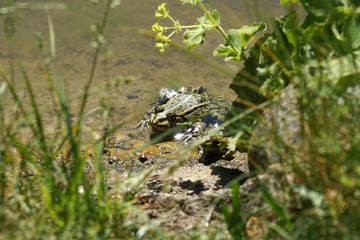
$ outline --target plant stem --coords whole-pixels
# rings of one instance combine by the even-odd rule
[[[240,54],[240,52],[233,44],[230,40],[225,32],[221,26],[216,23],[218,22],[216,22],[208,11],[202,3],[203,2],[199,2],[201,1],[197,2],[199,6],[211,21],[212,21],[213,25],[216,25],[215,29],[219,31],[224,39],[225,39],[226,43],[238,54]]]
[[[174,23],[176,23],[176,22],[170,15],[166,16],[171,19],[170,20]]]
[[[167,36],[167,38],[169,38],[177,32],[175,31],[172,32],[172,33]]]
[[[208,27],[210,27],[214,25],[206,24],[204,25],[196,25],[182,26],[178,26],[178,28],[186,28],[184,29],[192,28],[196,28],[205,26]],[[167,27],[167,29],[176,29],[176,27]]]

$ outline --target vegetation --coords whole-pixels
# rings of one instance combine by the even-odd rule
[[[106,191],[103,151],[103,143],[107,136],[124,124],[122,123],[102,133],[92,131],[88,132],[84,131],[83,120],[86,115],[85,108],[91,87],[101,48],[105,44],[104,32],[107,22],[109,11],[118,5],[119,1],[107,0],[104,5],[104,12],[102,21],[98,24],[92,26],[94,38],[93,44],[94,50],[92,65],[88,80],[85,85],[80,107],[76,123],[71,123],[68,102],[63,90],[62,81],[56,71],[56,56],[54,31],[50,14],[48,16],[50,43],[48,47],[39,34],[39,47],[44,56],[43,63],[40,67],[51,91],[55,108],[58,112],[59,126],[60,131],[49,139],[45,132],[44,120],[35,97],[35,92],[27,74],[21,65],[19,67],[26,85],[26,90],[30,97],[30,111],[27,107],[14,85],[13,75],[8,75],[0,65],[0,70],[2,78],[0,96],[0,224],[0,239],[35,239],[52,238],[69,239],[80,238],[85,239],[89,238],[98,239],[112,238],[127,239],[139,234],[143,235],[149,233],[149,237],[154,229],[145,222],[141,223],[128,221],[125,225],[125,219],[132,206],[129,200],[112,198]],[[18,11],[36,9],[64,9],[64,4],[24,4],[6,0],[6,6],[1,9],[1,13],[5,15],[5,30],[10,50],[12,42]],[[8,118],[4,108],[7,92],[11,94],[16,111]],[[88,141],[83,141],[83,134],[93,137]],[[10,59],[10,65],[13,70],[17,65]],[[86,145],[89,150],[92,154],[85,154],[84,149]],[[143,230],[139,232],[140,226],[147,226]]]
[[[268,165],[278,162],[284,175],[293,177],[297,181],[287,183],[296,195],[301,197],[304,203],[294,212],[284,208],[278,212],[279,204],[274,204],[274,198],[265,193],[264,198],[281,220],[283,215],[292,216],[286,221],[273,223],[267,222],[271,229],[268,233],[269,237],[281,236],[287,238],[325,239],[329,238],[356,239],[359,233],[359,177],[360,173],[359,150],[359,129],[360,117],[359,106],[360,27],[360,4],[356,1],[347,0],[337,1],[315,1],[309,0],[281,1],[282,4],[296,4],[301,5],[306,14],[305,19],[300,19],[299,12],[292,10],[281,18],[275,19],[273,32],[264,34],[251,48],[247,46],[256,33],[264,29],[264,24],[258,23],[225,33],[220,26],[220,16],[216,10],[210,11],[206,10],[201,1],[185,1],[181,2],[198,5],[206,14],[197,20],[196,25],[187,27],[196,30],[187,30],[184,35],[184,41],[190,49],[199,44],[203,44],[206,32],[211,29],[217,29],[224,38],[225,44],[221,45],[214,51],[214,55],[226,55],[226,60],[244,60],[244,67],[235,77],[230,87],[237,93],[238,97],[234,104],[235,113],[230,117],[227,129],[232,134],[237,133],[240,138],[238,144],[244,147],[261,115],[253,110],[265,108],[273,98],[290,84],[294,87],[295,92],[289,95],[296,103],[294,111],[299,113],[300,130],[297,143],[288,141],[292,126],[288,126],[287,136],[279,129],[280,119],[265,123],[272,129],[270,140],[264,143],[263,147],[279,153],[279,159],[269,159]],[[233,215],[225,207],[224,212],[230,232],[235,239],[246,237],[239,201],[234,198]],[[168,10],[161,12],[163,4],[156,13],[161,17],[168,17]],[[181,30],[180,24],[175,21],[174,26],[176,33]],[[164,27],[158,32],[160,37],[164,30],[173,29]],[[276,116],[272,117],[279,119],[285,116]],[[233,229],[237,222],[237,232]]]
[[[298,205],[291,210],[282,205],[272,193],[260,184],[261,197],[268,203],[267,208],[273,211],[275,217],[270,220],[265,217],[259,221],[268,226],[263,238],[312,239],[358,239],[360,225],[360,102],[360,2],[353,0],[281,0],[282,4],[301,6],[306,15],[304,19],[299,18],[299,11],[291,10],[284,16],[274,20],[274,31],[255,36],[266,29],[265,23],[256,23],[226,32],[220,25],[220,14],[216,10],[208,11],[201,0],[180,0],[200,7],[205,13],[191,26],[183,26],[172,18],[165,4],[159,6],[155,15],[157,21],[152,28],[157,33],[156,46],[163,53],[168,46],[172,35],[186,29],[183,40],[190,50],[205,42],[207,32],[213,29],[219,32],[225,41],[212,53],[216,56],[224,55],[226,60],[244,61],[244,68],[235,76],[231,87],[238,96],[234,104],[234,111],[226,124],[227,135],[236,135],[239,147],[249,147],[248,141],[266,106],[276,101],[275,97],[290,85],[296,90],[294,96],[301,126],[297,143],[287,141],[286,134],[280,133],[276,121],[268,124],[272,130],[270,140],[261,146],[277,153],[279,158],[269,160],[268,165],[276,166],[283,179],[296,179],[282,182],[290,190]],[[0,239],[60,238],[64,239],[79,238],[106,239],[165,238],[170,236],[135,209],[132,204],[132,189],[128,187],[127,193],[119,199],[113,198],[106,188],[103,152],[103,141],[124,123],[99,133],[84,128],[85,108],[98,62],[99,54],[106,41],[104,34],[110,9],[119,5],[119,1],[105,0],[103,19],[92,27],[94,39],[94,50],[92,66],[83,94],[76,122],[71,123],[67,97],[64,93],[61,79],[56,72],[56,57],[54,32],[51,17],[48,13],[50,42],[48,47],[39,35],[39,47],[45,57],[40,67],[51,91],[58,115],[60,132],[50,137],[45,133],[43,120],[31,81],[24,68],[10,60],[10,75],[0,66],[1,79],[0,86]],[[231,206],[223,205],[222,210],[229,232],[234,239],[248,238],[246,213],[243,208],[239,183],[235,183],[232,188],[233,197]],[[0,11],[5,17],[5,32],[10,50],[18,12],[25,9],[62,9],[64,4],[22,4],[7,0]],[[14,73],[16,67],[22,74],[30,100],[29,109],[14,85]],[[15,109],[11,117],[7,117],[4,109],[7,102],[7,94],[11,95]],[[123,183],[129,186],[137,186],[145,180],[140,176]],[[174,26],[161,26],[160,19],[170,18]],[[129,211],[137,213],[133,218],[128,218]],[[85,154],[84,147],[91,149],[92,154]],[[83,133],[92,138],[84,142]]]

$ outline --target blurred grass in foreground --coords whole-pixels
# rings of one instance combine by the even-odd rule
[[[125,120],[116,126],[101,133],[91,129],[85,129],[83,122],[86,115],[85,108],[98,60],[100,50],[105,41],[103,33],[106,26],[109,11],[119,2],[108,0],[98,6],[104,9],[102,20],[93,27],[94,39],[93,45],[94,49],[92,65],[88,80],[85,85],[80,108],[76,117],[77,121],[73,123],[69,112],[67,99],[64,93],[61,79],[56,68],[55,34],[49,9],[62,9],[67,7],[63,4],[29,4],[6,1],[6,6],[1,8],[5,18],[4,24],[10,55],[17,16],[22,10],[41,9],[45,10],[48,20],[50,41],[48,46],[38,35],[39,47],[43,56],[43,62],[39,67],[49,87],[57,114],[59,130],[49,138],[45,132],[43,117],[38,105],[31,80],[19,61],[10,56],[10,75],[0,65],[0,70],[3,80],[0,85],[0,239],[25,239],[60,238],[64,239],[83,238],[91,238],[98,239],[111,238],[128,239],[134,236],[142,226],[147,226],[139,233],[151,235],[155,228],[149,225],[146,217],[139,218],[140,223],[136,220],[124,222],[129,211],[136,211],[128,200],[113,198],[107,194],[105,179],[103,152],[103,143],[107,136],[123,125]],[[14,69],[21,71],[26,86],[26,90],[30,100],[30,106],[24,102],[14,85]],[[8,92],[11,96],[15,112],[10,116],[4,110],[4,104],[10,101],[6,99]],[[85,154],[84,147],[85,147],[94,154]],[[83,140],[84,133],[92,138]]]
[[[237,74],[231,87],[238,95],[235,105],[243,113],[268,101],[272,102],[269,108],[259,108],[264,111],[234,121],[229,130],[235,132],[241,131],[245,137],[241,144],[250,147],[250,151],[255,151],[254,158],[249,161],[259,168],[271,168],[265,172],[281,183],[277,189],[267,189],[263,187],[269,183],[264,182],[259,185],[259,191],[267,206],[260,210],[264,213],[270,209],[274,212],[272,218],[260,216],[258,222],[269,230],[263,237],[293,239],[358,239],[360,232],[360,121],[360,6],[358,1],[313,1],[302,0],[294,5],[290,3],[290,11],[284,16],[274,20],[274,31],[261,37],[250,51],[250,55],[245,61],[245,67]],[[231,230],[234,238],[240,239],[248,235],[241,224]],[[234,206],[232,216],[229,209],[225,210],[226,219],[237,218],[240,203],[233,201]],[[306,14],[305,18],[299,17],[299,5]],[[249,88],[244,82],[255,84],[258,88]],[[251,125],[255,122],[259,122],[261,127]],[[282,201],[286,195],[289,194],[287,201]],[[266,117],[258,119],[264,112]],[[283,197],[273,197],[283,193]],[[290,1],[280,1],[285,4]],[[263,159],[265,154],[269,159]]]
[[[305,1],[308,15],[302,26],[296,23],[296,14],[292,12],[285,17],[275,21],[275,29],[266,46],[261,38],[253,51],[266,50],[261,55],[253,52],[249,61],[254,65],[245,65],[244,71],[250,70],[251,79],[260,80],[263,96],[272,90],[274,94],[288,84],[294,84],[296,105],[300,122],[299,141],[295,144],[286,140],[289,129],[279,130],[279,121],[268,122],[273,133],[263,147],[277,153],[278,159],[269,159],[290,181],[281,183],[291,191],[291,196],[297,204],[295,208],[289,209],[276,199],[268,189],[260,186],[260,194],[276,217],[270,221],[265,218],[260,220],[270,230],[266,233],[268,238],[345,239],[358,239],[360,224],[360,191],[360,149],[360,130],[359,46],[360,38],[359,5],[354,1]],[[113,1],[108,0],[103,4],[104,10],[103,18],[93,30],[95,39],[92,69],[82,97],[82,103],[75,123],[71,122],[67,99],[63,92],[61,80],[56,71],[55,39],[50,13],[48,17],[50,40],[50,54],[45,53],[41,69],[50,89],[60,118],[59,125],[65,134],[55,134],[55,141],[47,138],[33,87],[25,69],[10,57],[10,75],[0,68],[3,80],[0,84],[0,239],[73,238],[107,238],[130,239],[143,237],[152,238],[166,238],[168,234],[151,223],[148,218],[137,212],[128,198],[113,198],[107,192],[103,159],[103,140],[124,123],[100,134],[84,127],[83,120],[86,115],[85,108],[100,50],[104,42],[103,33],[107,23],[107,16]],[[243,200],[236,197],[241,193],[238,185],[233,185],[233,203],[231,207],[223,206],[224,215],[231,235],[236,239],[247,238],[245,214],[241,206]],[[18,7],[29,9],[63,8],[63,4],[53,5],[18,5],[6,0],[6,34],[10,51]],[[29,109],[13,85],[15,67],[22,73],[31,105]],[[13,97],[14,115],[9,117],[4,111],[5,93]],[[240,71],[240,77],[235,77],[234,85],[249,76]],[[125,219],[130,211],[136,212],[138,218]],[[82,135],[86,130],[92,138],[84,142]],[[92,151],[92,155],[83,153],[84,146]],[[235,126],[235,133],[243,130],[240,124]],[[46,45],[39,36],[40,50]]]

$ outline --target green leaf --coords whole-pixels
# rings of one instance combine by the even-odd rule
[[[236,47],[240,49],[245,48],[255,35],[257,33],[266,29],[266,27],[265,23],[259,22],[255,22],[257,23],[254,23],[250,26],[245,26],[240,29],[233,29],[229,30],[228,35],[228,36],[230,40]]]
[[[199,2],[202,2],[202,0],[181,0],[179,1],[183,2],[183,4],[189,3],[193,5],[195,5]]]
[[[203,25],[202,28],[209,30],[215,28],[220,22],[220,15],[219,13],[215,8],[210,14],[212,18],[211,20],[205,13],[204,16],[197,19],[196,24],[199,25]],[[215,23],[213,21],[214,19]]]
[[[225,61],[233,59],[241,61],[245,59],[244,51],[246,47],[257,33],[266,29],[265,23],[261,22],[257,22],[249,26],[245,26],[240,29],[230,29],[227,34],[228,39],[231,44],[227,43],[223,44],[220,44],[218,48],[214,50],[213,55],[215,56],[222,55],[226,55]]]
[[[240,60],[245,60],[246,58],[242,51],[241,50],[240,54],[236,51],[230,46],[226,44],[220,44],[218,48],[213,51],[213,56],[224,55],[226,55],[225,60],[226,61],[233,60],[242,61]]]
[[[223,55],[234,57],[238,54],[228,45],[221,44],[214,50],[213,54],[214,56]]]
[[[205,40],[206,31],[204,29],[200,28],[196,28],[195,30],[186,30],[184,34],[184,42],[190,50],[194,50],[193,49],[196,45],[203,44]]]
[[[283,6],[290,1],[293,3],[295,3],[299,0],[280,0],[281,5]]]
[[[215,8],[210,14],[212,18],[211,20],[206,14],[203,16],[197,19],[196,24],[197,25],[202,25],[192,30],[186,30],[184,34],[184,44],[185,42],[187,46],[191,51],[197,45],[202,44],[205,42],[205,38],[207,31],[214,28],[218,25],[220,21],[220,17],[219,13]],[[214,25],[213,21],[214,19],[215,23]]]
[[[215,21],[215,25],[219,25],[220,23],[220,14],[215,8],[210,14],[214,21]],[[211,23],[213,24],[212,21]]]
[[[346,19],[344,29],[344,35],[346,43],[350,46],[351,46],[352,50],[356,50],[360,48],[360,21],[357,19],[352,15]]]

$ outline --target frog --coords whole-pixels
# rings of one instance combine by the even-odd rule
[[[143,119],[137,126],[137,128],[141,126],[142,130],[145,126],[151,131],[151,135],[154,136],[170,130],[176,128],[175,134],[173,134],[173,139],[177,141],[187,142],[201,135],[208,129],[219,127],[224,120],[226,115],[230,111],[231,103],[229,100],[220,97],[216,98],[210,93],[206,92],[207,88],[203,86],[194,88],[192,87],[184,87],[179,89],[167,88],[162,88],[159,93],[159,99],[149,111],[145,114]]]

